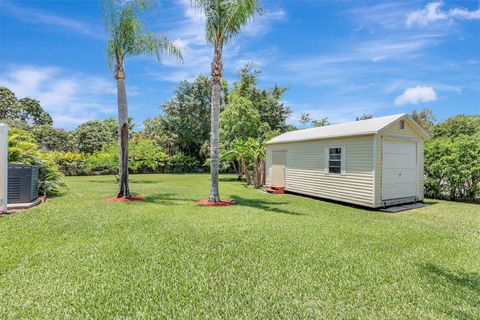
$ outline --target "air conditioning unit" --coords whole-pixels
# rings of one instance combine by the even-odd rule
[[[32,201],[38,198],[38,178],[39,170],[38,166],[19,164],[9,164],[8,169],[8,203],[27,203]]]

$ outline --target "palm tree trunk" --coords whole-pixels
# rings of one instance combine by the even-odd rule
[[[211,176],[211,180],[209,200],[211,202],[219,202],[220,199],[218,183],[219,171],[219,144],[220,146],[219,127],[220,102],[222,71],[222,48],[219,44],[219,41],[216,41],[214,53],[214,58],[212,64],[212,77],[213,83],[212,92],[211,115],[211,137],[210,158],[211,162],[210,166]]]
[[[118,123],[119,127],[118,132],[119,154],[119,191],[116,198],[130,198],[131,196],[129,188],[128,173],[128,129],[129,131],[128,122],[128,112],[126,92],[125,81],[125,74],[123,68],[123,63],[117,61],[117,68],[115,72],[115,78],[117,81],[118,114]]]

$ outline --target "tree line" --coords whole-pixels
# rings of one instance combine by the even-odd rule
[[[136,124],[132,118],[128,118],[129,138],[129,158],[128,167],[130,173],[167,173],[210,172],[210,133],[211,105],[213,82],[211,78],[205,75],[199,75],[194,81],[180,81],[173,98],[160,106],[159,115],[145,120],[142,125]],[[238,80],[230,85],[223,79],[222,84],[220,111],[221,142],[220,146],[219,171],[224,172],[236,172],[238,176],[253,185],[260,186],[264,180],[264,144],[270,137],[296,128],[286,123],[292,112],[291,108],[282,102],[282,98],[287,89],[278,85],[265,89],[258,87],[258,78],[262,72],[250,61],[237,71]],[[119,169],[118,146],[118,121],[112,118],[86,121],[71,131],[56,128],[50,123],[35,121],[33,115],[29,115],[29,110],[21,110],[27,117],[17,117],[9,114],[2,120],[16,130],[12,131],[12,138],[18,137],[17,133],[22,132],[22,137],[28,136],[29,141],[34,142],[42,154],[47,154],[63,173],[67,175],[118,174]],[[12,108],[12,102],[17,100],[13,92],[5,87],[0,89],[0,112]],[[36,113],[42,113],[45,118],[51,118],[49,114],[42,108],[39,101],[35,101],[38,107]],[[247,150],[262,157],[252,157],[245,152]],[[257,146],[257,151],[251,148]]]
[[[10,132],[10,161],[24,162],[47,166],[45,171],[55,181],[42,184],[42,188],[52,189],[49,193],[56,193],[62,183],[61,174],[71,175],[118,174],[118,122],[112,118],[88,121],[69,131],[54,128],[51,123],[35,119],[51,119],[50,115],[41,107],[39,102],[30,99],[36,107],[22,108],[13,92],[6,88],[0,88],[0,113],[8,118],[2,120],[13,128]],[[209,172],[209,157],[210,109],[212,82],[208,76],[200,75],[193,81],[180,81],[172,99],[161,105],[159,115],[144,121],[142,131],[130,118],[129,173],[192,173]],[[282,95],[287,89],[277,86],[267,89],[259,89],[257,80],[261,73],[251,62],[238,70],[238,79],[230,89],[225,81],[222,85],[220,123],[221,133],[220,160],[220,171],[234,173],[242,180],[258,188],[265,184],[265,142],[271,137],[286,131],[298,129],[286,122],[292,113],[291,108],[282,103]],[[427,197],[444,199],[477,201],[480,197],[480,115],[457,115],[439,123],[429,108],[418,111],[414,110],[411,115],[433,139],[425,142],[425,192]],[[354,119],[360,121],[374,117],[365,114]],[[6,115],[6,109],[11,110],[18,107],[16,112]]]
[[[107,37],[107,58],[117,85],[118,119],[92,120],[82,124],[73,131],[54,129],[51,117],[36,100],[28,98],[17,99],[9,88],[0,88],[0,119],[5,119],[14,129],[9,139],[12,161],[22,161],[49,166],[51,172],[61,170],[66,174],[90,174],[117,173],[119,188],[117,197],[130,198],[128,172],[163,172],[209,171],[211,175],[209,202],[220,202],[218,175],[220,171],[234,170],[240,178],[259,188],[265,182],[265,143],[270,137],[296,128],[285,122],[293,111],[281,101],[287,89],[279,86],[260,90],[256,80],[261,73],[251,62],[239,70],[238,79],[231,89],[223,78],[223,46],[241,32],[242,28],[261,11],[258,0],[192,0],[193,7],[205,15],[205,38],[212,46],[211,75],[198,75],[194,82],[182,81],[175,92],[175,97],[161,106],[161,115],[144,121],[144,129],[136,132],[134,121],[128,117],[125,60],[131,56],[150,55],[160,60],[164,55],[172,55],[182,62],[182,53],[168,38],[149,32],[139,18],[151,8],[153,1],[137,0],[126,2],[114,0],[101,0]],[[470,200],[478,198],[479,182],[478,117],[461,115],[436,125],[431,110],[425,109],[419,112],[414,111],[411,116],[435,138],[425,144],[427,196]],[[304,112],[299,119],[302,126],[324,126],[330,124],[327,118],[315,120]],[[61,174],[50,174],[58,179],[58,183],[52,180],[44,185],[46,191],[51,184],[56,191],[61,184]],[[357,121],[369,119],[373,115],[363,114]],[[38,146],[38,152],[32,153],[28,150]]]

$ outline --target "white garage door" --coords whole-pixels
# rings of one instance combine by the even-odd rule
[[[394,141],[387,140],[383,141],[382,186],[382,200],[404,198],[417,196],[417,146],[416,142],[406,141]]]

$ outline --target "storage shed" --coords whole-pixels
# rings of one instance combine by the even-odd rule
[[[424,141],[430,137],[407,113],[389,116],[293,131],[278,136],[267,142],[266,168],[267,172],[266,183],[268,187],[282,187],[287,191],[365,206],[374,208],[423,200],[424,196]]]

